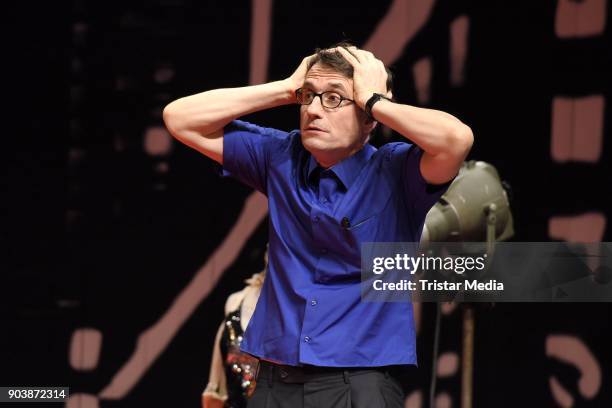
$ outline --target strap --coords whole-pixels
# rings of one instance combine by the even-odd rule
[[[372,109],[375,103],[379,101],[380,99],[384,99],[390,101],[392,100],[383,95],[378,93],[374,93],[368,100],[366,103],[365,107],[365,111],[369,118],[373,120],[375,120],[372,114]]]

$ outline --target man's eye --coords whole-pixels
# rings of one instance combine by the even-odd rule
[[[326,101],[333,104],[338,103],[340,102],[341,98],[341,96],[337,94],[333,94],[333,93],[331,94],[326,94],[325,97]]]

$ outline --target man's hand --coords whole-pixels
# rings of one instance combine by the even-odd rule
[[[373,108],[372,114],[378,122],[396,131],[421,148],[424,152],[420,162],[420,171],[425,180],[431,184],[442,184],[452,179],[458,172],[473,143],[473,135],[471,129],[455,117],[445,112],[396,103],[376,103]],[[365,105],[375,92],[391,98],[391,93],[387,91],[386,84],[388,75],[383,63],[370,52],[351,47],[337,47],[336,49],[353,67],[353,99],[360,108],[365,110]]]
[[[359,49],[355,47],[337,47],[336,50],[352,65],[354,70],[353,79],[353,85],[354,93],[353,98],[357,104],[361,109],[365,109],[365,105],[369,98],[375,93],[379,93],[388,97],[392,96],[390,92],[387,92],[386,84],[388,76],[383,62],[378,59],[370,52]]]
[[[313,54],[303,59],[299,66],[293,74],[285,80],[285,82],[291,93],[292,97],[292,102],[296,103],[296,97],[294,91],[303,86],[307,72],[309,60],[315,55]]]

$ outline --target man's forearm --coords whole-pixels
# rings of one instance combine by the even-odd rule
[[[295,102],[295,90],[302,86],[310,57],[305,57],[291,76],[283,80],[264,84],[239,88],[230,88],[213,90],[178,99],[165,107],[163,114],[163,119],[170,133],[181,142],[223,165],[223,148],[224,144],[223,127],[233,120],[250,113]]]
[[[384,100],[373,105],[372,113],[376,120],[395,130],[420,147],[424,152],[420,164],[420,170],[422,175],[429,184],[442,184],[455,177],[473,144],[473,134],[469,127],[450,114],[440,111],[399,104]]]
[[[170,103],[164,110],[164,120],[171,133],[179,139],[193,137],[193,135],[206,136],[212,134],[221,129],[231,121],[246,114],[294,102],[294,96],[289,81],[277,81],[259,85],[235,88],[216,89],[181,98]]]
[[[376,120],[396,131],[420,147],[426,152],[434,156],[440,154],[465,155],[471,146],[473,141],[472,133],[469,127],[450,114],[437,110],[422,108],[381,100],[374,105],[372,113]]]

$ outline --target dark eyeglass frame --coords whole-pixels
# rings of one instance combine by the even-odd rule
[[[334,109],[340,106],[344,100],[347,100],[354,103],[354,100],[344,97],[335,91],[327,91],[320,93],[314,92],[311,88],[303,87],[296,90],[295,89],[295,93],[296,99],[300,105],[309,105],[313,102],[316,97],[320,97],[321,105],[324,107],[330,109]],[[331,93],[338,95],[340,99],[337,105],[333,106],[329,106],[325,105],[323,95]],[[313,92],[312,100],[308,103],[304,103],[300,102],[301,99],[300,94],[305,91]]]

